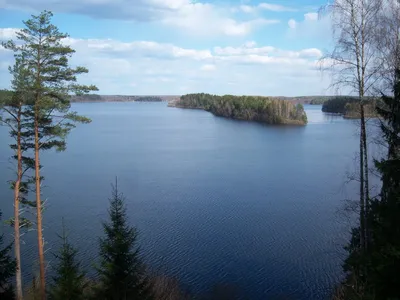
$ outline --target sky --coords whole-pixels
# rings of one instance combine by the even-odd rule
[[[200,92],[219,94],[281,96],[328,95],[334,92],[328,89],[331,79],[328,73],[320,72],[318,60],[333,47],[329,16],[318,16],[319,8],[326,4],[325,0],[223,0],[219,1],[189,0],[0,0],[0,41],[15,39],[15,33],[24,26],[22,22],[46,9],[54,13],[53,22],[61,31],[70,34],[66,41],[76,52],[70,61],[72,66],[83,66],[89,68],[89,74],[78,77],[82,83],[95,84],[99,89],[99,94],[136,95],[176,95]],[[8,66],[13,64],[13,54],[0,46],[0,88],[10,88]]]

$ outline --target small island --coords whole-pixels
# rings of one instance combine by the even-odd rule
[[[295,105],[291,102],[286,100],[272,99],[267,97],[255,96],[238,96],[228,95],[220,96],[202,93],[197,94],[188,94],[180,97],[178,100],[169,102],[169,106],[181,108],[200,109],[213,113],[215,115],[240,120],[254,121],[266,124],[293,125],[307,125],[307,117],[302,104]]]
[[[360,106],[359,104],[360,100],[358,97],[348,96],[337,96],[323,103],[322,111],[326,113],[331,113],[343,115],[344,118],[353,119],[360,119]],[[366,97],[363,99],[364,103],[364,112],[365,116],[370,118],[377,117],[376,104],[377,106],[377,100],[371,97]]]

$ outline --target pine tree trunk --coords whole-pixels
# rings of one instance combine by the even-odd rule
[[[16,263],[16,300],[23,300],[22,287],[21,265],[20,242],[20,233],[19,210],[19,201],[20,185],[22,178],[22,164],[21,141],[21,105],[18,112],[17,139],[17,179],[15,183],[14,190],[14,248]]]
[[[38,125],[39,127],[38,121],[39,115],[38,109],[36,106],[35,111],[35,123],[34,127],[35,135],[35,176],[36,194],[37,216],[37,222],[38,244],[39,257],[40,275],[40,294],[41,300],[46,300],[45,287],[45,271],[44,250],[42,230],[42,218],[41,195],[40,169],[39,152],[39,130]]]
[[[363,251],[365,248],[365,197],[364,182],[365,184],[364,177],[364,156],[363,131],[364,127],[361,121],[360,128],[360,246]],[[363,109],[363,105],[361,101],[360,103],[360,111],[364,110]]]

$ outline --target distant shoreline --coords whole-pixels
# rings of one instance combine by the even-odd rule
[[[107,95],[87,94],[89,95],[77,96],[71,96],[71,103],[93,103],[116,102],[163,102],[174,103],[180,99],[181,95]],[[294,97],[278,96],[265,96],[271,99],[278,100],[284,100],[292,102],[294,104],[299,104],[322,105],[326,101],[332,98],[334,96],[298,96]],[[156,98],[161,99],[158,101],[150,101],[138,100],[144,98]]]

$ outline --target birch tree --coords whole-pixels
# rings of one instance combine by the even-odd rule
[[[382,62],[377,59],[376,34],[379,23],[379,17],[382,7],[382,0],[335,0],[333,4],[328,5],[321,10],[321,14],[329,14],[331,18],[334,43],[333,51],[324,56],[321,62],[324,69],[328,69],[332,71],[332,86],[338,88],[348,88],[352,93],[356,93],[359,98],[360,124],[360,142],[359,146],[360,156],[359,172],[360,194],[359,204],[360,234],[360,245],[361,249],[365,250],[367,246],[368,234],[368,227],[366,222],[370,204],[369,185],[368,151],[367,142],[366,121],[364,109],[365,101],[364,97],[373,94],[374,88],[379,81],[382,68]]]

